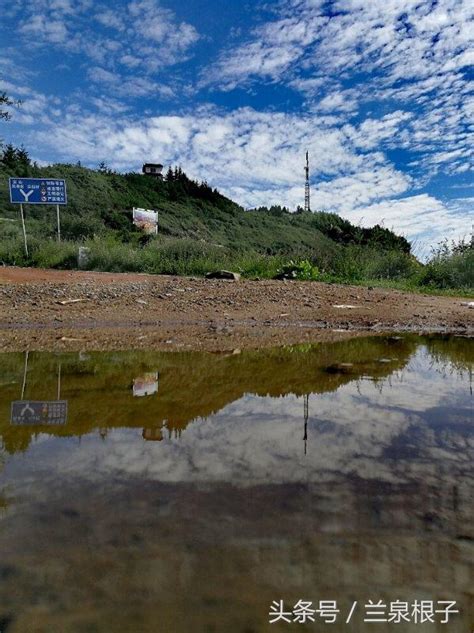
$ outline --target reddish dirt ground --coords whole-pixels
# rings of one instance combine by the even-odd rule
[[[124,349],[138,348],[157,349],[204,349],[212,351],[227,351],[243,348],[309,342],[396,331],[437,332],[472,335],[474,312],[466,305],[467,299],[421,295],[376,288],[307,282],[281,281],[234,281],[136,274],[65,271],[4,267],[0,271],[0,351],[28,350]]]

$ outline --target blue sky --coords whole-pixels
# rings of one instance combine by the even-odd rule
[[[0,88],[23,100],[23,105],[1,129],[0,137],[19,145],[23,143],[37,162],[79,161],[94,167],[102,160],[119,171],[139,170],[144,160],[181,165],[190,176],[206,180],[246,207],[284,203],[293,209],[303,202],[304,152],[310,151],[313,210],[332,210],[363,226],[382,222],[413,240],[419,253],[445,236],[454,238],[470,234],[474,208],[473,151],[472,130],[474,103],[472,84],[474,4],[469,0],[282,0],[273,1],[191,0],[176,4],[166,0],[2,0]]]

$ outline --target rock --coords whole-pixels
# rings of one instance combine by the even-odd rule
[[[209,272],[205,275],[206,279],[226,279],[230,280],[239,281],[241,277],[241,274],[231,271],[222,270],[218,271]]]
[[[78,298],[74,299],[70,299],[59,301],[56,303],[63,305],[64,305],[81,302],[87,300],[82,298],[81,298]]]
[[[78,250],[78,265],[79,269],[86,269],[90,261],[90,255],[91,249],[87,247],[81,246],[80,246]]]
[[[346,374],[351,373],[352,367],[353,369],[353,364],[351,363],[337,363],[326,367],[326,372],[334,374]]]

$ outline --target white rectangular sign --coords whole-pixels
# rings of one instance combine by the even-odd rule
[[[133,208],[133,222],[135,226],[136,226],[148,234],[157,234],[158,230],[158,213],[152,210],[148,210],[143,208]]]
[[[133,396],[140,397],[152,395],[158,392],[158,382],[159,376],[158,372],[148,372],[134,379],[133,384]]]

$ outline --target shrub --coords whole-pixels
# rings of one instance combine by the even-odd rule
[[[26,266],[28,263],[24,250],[24,246],[23,237],[18,236],[13,238],[2,239],[0,242],[0,264],[5,265]]]
[[[293,279],[309,281],[316,280],[320,277],[319,269],[307,260],[293,261],[292,260],[279,269],[275,278],[284,279]]]
[[[245,277],[254,279],[258,278],[271,279],[276,277],[284,262],[283,257],[261,255],[254,253],[249,253],[239,257],[237,260],[237,270]]]
[[[202,275],[213,269],[226,267],[230,261],[229,250],[215,245],[189,240],[174,239],[163,241],[155,240],[143,249],[143,260],[146,272],[182,275]]]
[[[97,218],[89,217],[80,217],[66,216],[61,219],[61,235],[67,240],[80,240],[92,238],[97,234],[103,231],[103,226]]]
[[[469,290],[474,287],[474,245],[472,241],[461,240],[450,244],[445,240],[438,245],[432,252],[431,258],[426,265],[419,281],[421,285],[434,287],[440,289],[451,289],[456,288]]]
[[[77,267],[77,254],[78,246],[73,242],[66,242],[64,241],[59,243],[53,240],[43,241],[36,245],[30,254],[31,262],[36,266],[44,268],[69,269]]]
[[[129,245],[118,242],[112,238],[109,237],[105,238],[96,238],[86,242],[86,246],[90,248],[89,269],[113,272],[138,272],[143,271],[143,262],[141,256],[141,251]]]
[[[409,279],[419,271],[421,267],[419,263],[411,256],[403,252],[396,250],[382,252],[373,250],[368,259],[364,271],[364,277],[371,279],[389,279],[393,280],[402,279]]]

